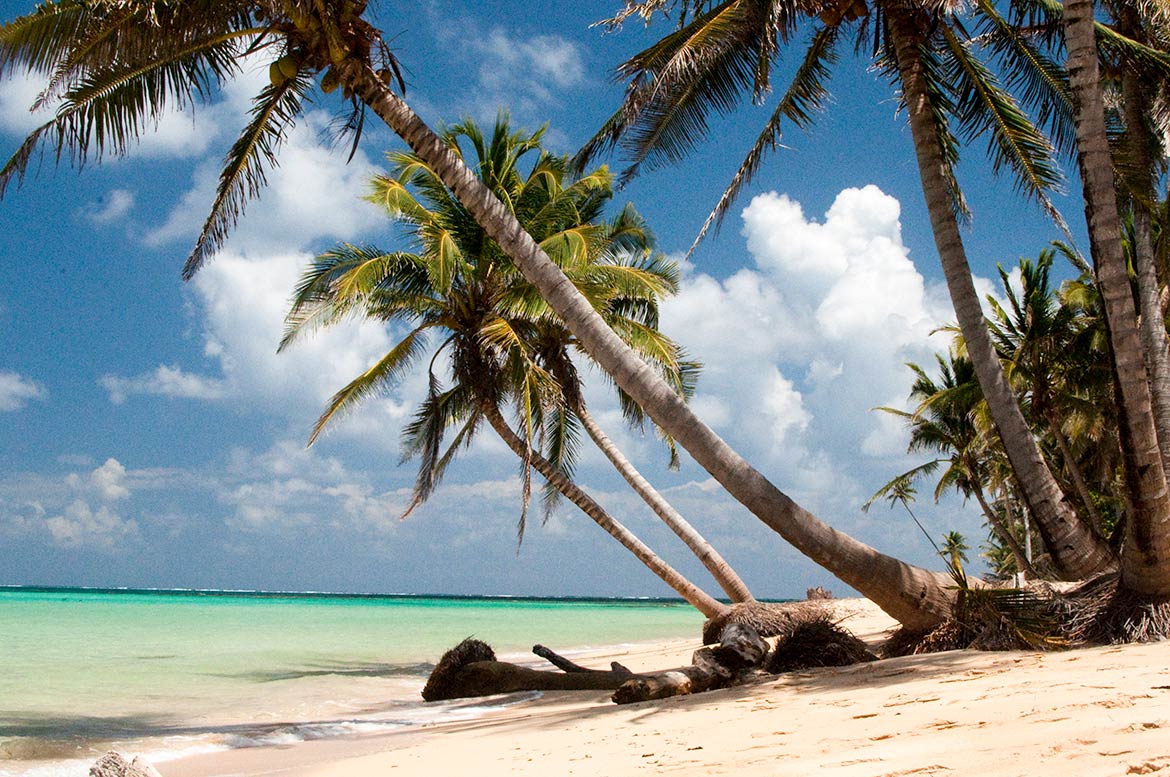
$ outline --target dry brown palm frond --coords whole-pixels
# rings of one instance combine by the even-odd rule
[[[779,639],[765,666],[767,671],[775,674],[802,669],[818,667],[844,666],[877,660],[877,656],[870,652],[864,642],[832,620],[829,612],[822,610],[818,612],[809,611],[794,619],[791,629]]]
[[[799,602],[774,603],[750,601],[731,605],[727,610],[708,620],[704,625],[702,635],[704,644],[714,644],[720,642],[720,634],[726,626],[733,623],[752,627],[761,637],[772,637],[784,634],[791,630],[795,622],[808,613],[822,612],[825,608],[821,603]]]

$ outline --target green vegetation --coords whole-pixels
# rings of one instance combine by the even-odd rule
[[[335,394],[313,430],[312,441],[336,415],[393,386],[410,367],[425,361],[428,366],[428,394],[403,434],[404,459],[418,459],[419,469],[409,513],[432,494],[450,463],[486,421],[520,458],[524,487],[519,532],[522,539],[530,491],[530,471],[535,468],[562,495],[570,499],[708,616],[723,609],[666,565],[571,481],[583,424],[596,426],[586,412],[581,381],[570,352],[577,350],[575,340],[545,302],[422,159],[412,154],[391,154],[391,172],[376,179],[370,198],[406,229],[413,253],[344,244],[318,257],[300,282],[288,318],[282,349],[307,332],[357,316],[409,327],[406,334],[375,364]],[[541,133],[514,132],[502,117],[488,137],[470,120],[444,133],[444,143],[463,154],[461,141],[473,151],[472,167],[614,330],[682,394],[689,393],[695,369],[675,343],[657,330],[658,299],[676,291],[677,267],[653,250],[654,238],[631,205],[607,222],[602,215],[613,194],[610,174],[603,168],[575,179],[566,175],[566,159],[540,151]],[[711,572],[744,585],[689,524],[701,551],[719,563]],[[632,421],[641,421],[641,410],[627,399],[622,405]],[[518,421],[514,429],[504,415],[509,406]],[[521,168],[535,154],[526,174]]]
[[[1004,543],[1028,519],[1048,560],[1043,573],[1074,580],[1116,575],[1110,586],[1092,586],[1100,639],[1154,636],[1170,624],[1170,402],[1164,309],[1167,275],[1157,218],[1165,170],[1165,87],[1170,77],[1170,22],[1160,4],[1038,0],[974,3],[832,0],[768,3],[751,0],[629,0],[613,24],[634,15],[674,14],[680,24],[618,70],[629,82],[628,97],[577,160],[617,145],[632,151],[631,170],[677,160],[702,139],[709,114],[732,112],[744,96],[763,101],[772,90],[772,67],[805,34],[793,78],[708,223],[715,223],[779,139],[782,123],[805,127],[827,102],[829,69],[847,41],[892,83],[907,116],[923,193],[962,339],[937,386],[919,370],[921,410],[907,420],[929,422],[915,444],[938,451],[949,488],[989,496],[984,512]],[[323,258],[317,277],[354,269],[355,288],[376,288],[364,271],[383,273],[394,292],[362,313],[418,307],[414,331],[368,373],[342,391],[325,417],[367,394],[420,357],[428,330],[447,327],[456,383],[449,389],[436,380],[407,442],[423,463],[416,493],[424,499],[459,445],[484,419],[552,483],[564,480],[574,417],[587,425],[570,372],[569,345],[590,355],[635,405],[766,525],[917,633],[948,620],[959,600],[949,576],[910,566],[838,532],[804,510],[717,437],[685,403],[684,359],[664,358],[647,299],[670,284],[648,258],[590,264],[595,226],[523,224],[523,202],[506,197],[512,184],[545,197],[565,163],[551,160],[533,185],[493,179],[491,166],[472,172],[452,143],[428,129],[393,90],[397,62],[358,0],[94,0],[56,0],[0,29],[0,75],[25,70],[45,78],[44,100],[60,107],[0,169],[0,190],[21,177],[41,146],[77,162],[127,153],[152,116],[205,99],[236,72],[245,50],[267,59],[271,81],[255,99],[253,116],[227,158],[208,220],[184,269],[188,278],[216,251],[263,180],[313,84],[348,101],[355,136],[368,109],[412,148],[414,165],[382,192],[391,213],[420,224],[427,262],[346,246]],[[1027,286],[986,322],[959,232],[965,209],[956,169],[961,149],[986,140],[994,169],[1010,171],[1021,189],[1053,213],[1047,194],[1060,184],[1058,154],[1075,151],[1084,191],[1093,262],[1053,307],[1045,257],[1029,266]],[[436,306],[462,279],[500,293],[470,324]],[[443,212],[495,242],[486,264],[473,267],[456,231],[445,231]],[[512,434],[498,411],[508,402],[520,406],[521,431]],[[405,189],[409,182],[435,198],[425,215]],[[574,283],[576,271],[606,275],[607,284]],[[480,159],[512,163],[481,142]],[[565,203],[592,203],[587,183]],[[442,433],[453,425],[456,440],[443,451]],[[1129,240],[1123,240],[1122,214],[1132,221]],[[530,286],[512,288],[518,271]],[[312,281],[300,293],[311,302]]]

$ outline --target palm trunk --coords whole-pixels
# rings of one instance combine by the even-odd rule
[[[421,157],[430,165],[563,320],[598,365],[735,498],[801,552],[876,603],[882,609],[911,630],[925,631],[949,616],[955,599],[948,577],[906,564],[835,530],[800,507],[765,478],[704,424],[663,379],[608,327],[594,309],[506,209],[415,114],[381,82],[369,67],[353,61],[342,66],[342,80]]]
[[[1140,312],[1140,333],[1146,353],[1155,426],[1161,452],[1163,470],[1170,478],[1170,353],[1160,297],[1151,225],[1151,206],[1155,197],[1151,174],[1153,163],[1150,157],[1150,131],[1146,121],[1149,105],[1138,73],[1131,67],[1126,67],[1122,74],[1124,105],[1126,125],[1125,142],[1133,173],[1129,182],[1131,207],[1134,225],[1133,259],[1136,271]],[[1131,37],[1140,35],[1141,25],[1135,10],[1127,6],[1121,12],[1122,32]]]
[[[562,494],[623,546],[629,550],[651,571],[706,617],[711,618],[726,611],[727,607],[701,590],[663,560],[631,532],[610,515],[591,497],[517,435],[492,403],[484,402],[479,408],[495,432],[522,461],[526,461]]]
[[[1092,496],[1080,467],[1074,456],[1067,439],[1060,428],[1059,422],[1054,419],[1049,418],[1049,427],[1063,459],[1064,466],[1084,507],[1089,520],[1089,528],[1096,534],[1101,535],[1103,521],[1093,501]]]
[[[697,557],[734,604],[754,600],[747,586],[716,550],[640,473],[598,425],[586,408],[584,402],[580,401],[576,410],[589,436],[633,489],[671,530],[678,536]]]
[[[1009,526],[998,516],[987,501],[981,488],[977,487],[972,490],[982,510],[997,537],[1007,545],[1013,556],[1018,571],[1028,576],[1035,577],[1035,572],[1026,553],[1012,533]]]
[[[1170,596],[1170,496],[1153,418],[1147,372],[1125,260],[1123,255],[1111,156],[1105,127],[1103,98],[1099,76],[1092,0],[1066,0],[1064,18],[1069,74],[1074,101],[1078,154],[1092,254],[1103,300],[1119,402],[1120,430],[1129,503],[1132,507],[1122,552],[1121,585],[1128,590],[1147,596]]]
[[[1045,462],[1004,375],[1002,366],[987,329],[949,196],[941,145],[935,130],[919,45],[922,30],[915,19],[906,13],[890,11],[889,29],[894,43],[918,166],[936,245],[957,319],[982,391],[1027,506],[1032,513],[1059,572],[1068,579],[1084,578],[1110,568],[1115,563],[1108,547],[1079,520]]]

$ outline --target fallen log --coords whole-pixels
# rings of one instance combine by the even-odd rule
[[[692,665],[656,674],[635,676],[617,688],[611,699],[618,704],[626,704],[685,695],[737,685],[758,674],[768,654],[769,646],[751,626],[734,623],[726,626],[720,635],[718,645],[697,650],[692,657]]]
[[[428,701],[475,697],[532,690],[613,690],[613,700],[620,704],[701,692],[737,684],[758,673],[768,654],[769,646],[751,626],[732,622],[723,628],[718,645],[700,648],[692,657],[692,665],[654,674],[636,674],[615,661],[609,670],[592,669],[581,666],[541,645],[534,646],[533,651],[562,671],[542,671],[497,660],[491,648],[480,640],[468,639],[446,653],[435,667],[422,692],[423,698]]]
[[[583,667],[556,653],[543,645],[537,644],[532,649],[533,653],[545,659],[564,672],[569,673],[604,673],[604,670],[596,670]],[[618,662],[611,662],[611,672],[625,673],[628,677],[635,674]]]
[[[560,668],[572,667],[560,672],[543,671],[496,660],[492,649],[481,641],[468,639],[446,653],[436,666],[422,692],[423,700],[430,701],[477,697],[531,690],[614,690],[636,675],[618,664],[609,671],[586,669],[537,644],[533,651]]]

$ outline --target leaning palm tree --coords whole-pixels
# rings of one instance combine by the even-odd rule
[[[637,12],[647,17],[666,8],[688,7],[694,18],[618,68],[628,85],[624,103],[578,155],[579,163],[621,142],[631,156],[630,176],[643,166],[677,161],[705,132],[707,115],[733,111],[741,94],[762,101],[771,89],[771,66],[806,27],[811,36],[788,87],[780,93],[775,109],[699,235],[722,218],[768,152],[778,147],[783,123],[807,128],[828,98],[827,82],[840,45],[853,33],[857,48],[874,51],[877,68],[897,86],[907,113],[923,191],[948,290],[987,404],[1027,503],[1062,574],[1074,579],[1112,568],[1116,560],[1108,547],[1079,521],[1045,462],[1006,379],[986,327],[960,233],[960,219],[967,211],[955,176],[960,134],[970,139],[988,136],[995,169],[1010,168],[1022,189],[1056,215],[1046,195],[1061,183],[1051,145],[978,56],[957,13],[970,4],[921,0],[804,0],[794,3],[729,0],[719,3],[678,0],[627,0],[626,10],[610,22],[616,24]],[[1032,76],[1030,96],[1058,107],[1048,111],[1059,128],[1060,106],[1068,104],[1054,67],[1020,36],[1006,34],[1007,26],[989,1],[975,4],[1001,56]]]
[[[522,534],[529,493],[527,475],[530,466],[546,478],[553,489],[573,502],[709,618],[725,609],[667,565],[570,480],[576,437],[570,424],[581,403],[569,403],[556,375],[542,367],[534,348],[555,317],[510,262],[460,206],[424,162],[412,154],[391,155],[392,173],[377,178],[372,200],[384,206],[392,218],[406,226],[415,254],[343,246],[318,258],[302,279],[290,310],[284,347],[306,332],[353,315],[365,315],[390,324],[406,323],[410,332],[376,364],[336,394],[313,430],[314,440],[332,418],[394,384],[403,372],[429,352],[429,393],[404,435],[404,452],[421,460],[410,512],[429,497],[458,450],[468,443],[484,420],[521,460],[525,485],[520,525]],[[604,169],[565,184],[565,160],[541,152],[527,176],[519,169],[526,156],[539,151],[542,133],[513,132],[502,116],[488,138],[470,121],[457,125],[443,135],[447,145],[458,150],[463,140],[475,151],[474,165],[481,179],[511,205],[518,219],[542,243],[611,323],[670,376],[681,373],[677,346],[656,331],[657,296],[674,288],[675,268],[650,252],[639,216],[629,207],[608,224],[598,217],[613,193]],[[723,566],[715,569],[744,586],[708,543],[684,521],[698,545]],[[501,409],[514,405],[520,426],[510,427]],[[438,366],[446,360],[453,386],[446,387]],[[457,427],[453,443],[444,451],[444,434]]]
[[[680,538],[707,569],[733,603],[753,601],[754,597],[744,582],[708,541],[651,485],[606,433],[587,407],[580,375],[571,355],[572,351],[582,352],[576,339],[558,317],[541,316],[530,341],[536,360],[558,381],[569,416],[555,416],[558,432],[576,421],[624,479],[662,521]],[[621,316],[608,321],[628,339],[640,343],[640,352],[662,368],[663,375],[681,395],[689,397],[693,391],[693,378],[698,366],[683,359],[680,347],[658,331],[658,310],[654,299],[637,300],[644,322]],[[587,249],[594,257],[593,262],[616,251],[635,255],[649,253],[654,243],[653,235],[632,207],[628,206],[613,222],[606,238]],[[627,422],[639,428],[645,425],[645,413],[625,393],[619,390],[620,407]],[[659,257],[652,266],[670,277],[670,286],[662,291],[673,293],[677,288],[677,275],[673,264],[662,264]],[[671,453],[671,468],[678,468],[677,446],[667,437]],[[544,180],[549,187],[559,187],[561,182],[551,175]],[[565,451],[564,435],[556,435],[557,451]],[[626,299],[620,305],[636,302]]]
[[[45,103],[58,105],[54,118],[32,134],[0,171],[0,191],[22,175],[42,144],[77,162],[130,151],[132,140],[148,130],[152,119],[168,109],[209,99],[216,87],[236,75],[243,56],[250,53],[270,61],[271,84],[257,96],[252,120],[226,158],[212,212],[184,269],[189,278],[223,242],[247,202],[264,186],[264,169],[276,163],[280,142],[298,115],[306,92],[318,77],[323,88],[341,91],[355,106],[353,127],[361,127],[362,107],[373,112],[410,146],[525,275],[600,367],[737,500],[805,555],[862,593],[911,630],[927,630],[948,616],[956,599],[946,576],[910,566],[837,531],[795,503],[715,434],[660,375],[617,335],[509,211],[392,89],[397,64],[377,29],[366,20],[363,0],[203,0],[177,5],[157,0],[57,0],[0,27],[0,75],[21,70],[46,78]]]

